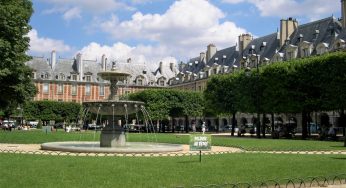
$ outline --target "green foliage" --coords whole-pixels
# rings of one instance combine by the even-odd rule
[[[161,120],[168,119],[169,116],[173,117],[180,116],[186,116],[184,115],[193,116],[200,116],[203,114],[204,106],[204,102],[202,94],[197,92],[184,91],[167,89],[162,89],[158,90],[147,90],[129,95],[129,99],[132,100],[142,101],[145,102],[145,106],[148,110],[153,120]]]
[[[31,28],[28,23],[33,12],[31,0],[1,0],[0,7],[0,81],[1,85],[0,90],[0,108],[5,109],[9,106],[16,106],[23,103],[35,95],[36,89],[31,79],[31,70],[23,63],[29,60],[29,57],[25,54],[29,46],[29,38],[27,35]]]
[[[332,110],[345,109],[346,105],[346,52],[337,52],[319,56],[294,60],[287,62],[276,63],[266,66],[261,67],[258,74],[256,69],[246,72],[241,71],[230,75],[213,77],[209,82],[205,94],[208,108],[211,108],[219,112],[229,112],[232,106],[238,111],[251,113],[256,112],[256,105],[258,101],[261,113],[283,113],[291,112],[298,113],[303,111],[308,112],[326,110]]]
[[[30,102],[27,102],[24,106],[24,115],[27,120],[37,120],[48,121],[52,120],[59,121],[64,121],[68,122],[76,120],[79,114],[81,109],[81,105],[77,103],[69,102],[46,101],[45,101],[34,101]]]

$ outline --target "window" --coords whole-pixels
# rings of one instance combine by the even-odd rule
[[[58,95],[59,94],[63,94],[63,89],[64,85],[61,83],[59,83],[57,87],[58,87],[57,90]]]
[[[31,76],[34,80],[36,77],[36,72],[32,72]]]
[[[213,69],[213,74],[217,74],[217,69]]]
[[[289,60],[293,59],[293,52],[289,51],[288,53],[287,51],[287,59]]]
[[[130,91],[125,91],[125,95],[127,95],[131,93]]]
[[[43,92],[44,94],[48,94],[49,92],[49,83],[43,83]]]
[[[77,75],[73,74],[75,75],[72,75],[72,80],[76,81],[77,79]]]
[[[99,94],[100,96],[104,96],[105,92],[105,90],[104,85],[100,85],[99,88]]]
[[[60,72],[59,78],[60,76],[60,80],[65,80],[65,75],[61,73]]]
[[[308,48],[304,48],[303,50],[302,48],[302,55],[300,56],[304,57],[308,57],[310,55],[309,50]]]
[[[91,82],[91,76],[86,76],[86,80],[87,82]]]
[[[142,79],[137,79],[137,85],[143,85],[143,83]]]
[[[86,84],[85,89],[85,95],[89,96],[91,93],[91,85],[90,84]]]
[[[71,95],[77,95],[77,85],[73,84],[75,85],[70,86],[72,87],[71,90]]]
[[[165,81],[164,80],[160,80],[160,86],[165,86]]]

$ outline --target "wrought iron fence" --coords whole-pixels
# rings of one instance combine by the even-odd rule
[[[287,178],[283,179],[271,180],[259,181],[251,183],[247,183],[243,182],[239,183],[227,183],[219,184],[199,185],[195,185],[191,187],[194,188],[294,188],[317,187],[327,187],[333,185],[333,186],[342,187],[346,187],[346,174],[337,174],[339,175],[321,176],[301,178]],[[180,188],[184,188],[184,186],[177,186]]]

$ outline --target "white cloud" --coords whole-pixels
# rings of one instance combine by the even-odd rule
[[[30,52],[35,53],[48,53],[52,51],[53,50],[55,50],[59,52],[69,52],[71,49],[71,47],[65,44],[64,43],[62,40],[57,40],[49,38],[40,37],[38,36],[38,32],[34,29],[32,29],[28,34],[28,35],[30,39]]]
[[[121,9],[122,10],[135,10],[135,8],[128,5],[118,0],[39,0],[45,3],[53,5],[53,8],[44,10],[43,13],[46,14],[58,13],[62,13],[63,18],[68,21],[75,18],[81,18],[81,14],[83,13],[102,14],[110,12]]]
[[[95,59],[100,60],[104,53],[110,62],[115,60],[121,62],[126,62],[127,58],[131,58],[133,62],[140,63],[156,63],[163,60],[164,61],[176,62],[175,59],[166,54],[164,47],[158,46],[157,47],[148,45],[146,46],[142,45],[138,45],[134,47],[128,45],[120,42],[115,43],[111,46],[105,45],[101,45],[95,42],[93,42],[83,48],[78,52],[82,53],[84,58],[93,60]]]
[[[233,3],[231,4],[246,2],[253,4],[260,12],[261,16],[276,16],[282,18],[288,17],[301,16],[306,17],[310,19],[317,19],[325,17],[330,15],[335,12],[339,11],[340,4],[340,0],[328,0],[328,2],[325,0],[300,0],[302,1],[294,0],[223,0],[223,2],[228,3]]]
[[[68,21],[73,19],[80,18],[81,18],[81,10],[79,8],[75,7],[73,8],[72,8],[66,11],[63,16],[64,20]]]
[[[220,23],[220,19],[224,18],[224,13],[219,9],[206,0],[180,0],[171,5],[169,9],[164,14],[144,14],[140,12],[133,14],[131,20],[121,21],[114,15],[107,21],[101,22],[99,25],[104,32],[108,32],[116,39],[120,40],[129,39],[148,40],[154,43],[156,43],[158,48],[151,49],[151,53],[157,53],[153,50],[161,50],[161,48],[165,51],[166,55],[179,55],[182,57],[193,57],[198,55],[200,51],[205,50],[207,45],[210,43],[216,44],[218,48],[228,47],[235,44],[236,41],[239,34],[246,33],[246,30],[238,27],[233,22],[226,22]]]

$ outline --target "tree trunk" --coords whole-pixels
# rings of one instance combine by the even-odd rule
[[[162,128],[161,128],[163,133],[166,132],[166,126],[161,124]],[[159,121],[158,119],[157,121]]]
[[[185,132],[188,133],[189,133],[189,124],[188,117],[189,116],[185,115]]]
[[[260,115],[261,114],[257,113],[257,117],[256,128],[256,132],[257,138],[261,138],[261,126]]]
[[[275,121],[274,117],[274,113],[271,113],[271,132],[272,138],[274,138],[274,134],[276,133],[274,133],[275,129],[275,122],[273,121]]]
[[[304,111],[302,113],[302,138],[304,141],[307,137],[307,127],[308,117],[308,113]]]
[[[262,130],[261,128],[262,132],[262,135],[264,139],[266,137],[265,132],[266,134],[266,122],[265,124],[266,120],[266,115],[267,114],[263,113],[262,122]]]
[[[236,116],[236,112],[233,112],[232,115],[232,125],[231,136],[234,136],[236,123],[236,118],[235,120]]]

